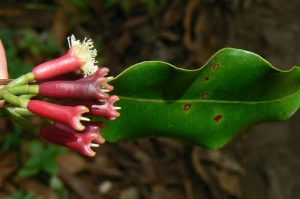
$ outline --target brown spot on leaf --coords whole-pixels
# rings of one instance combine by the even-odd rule
[[[222,120],[223,116],[224,115],[219,114],[215,116],[214,121],[218,122]]]
[[[219,63],[215,63],[217,64],[214,64],[213,69],[216,70],[220,68],[220,64]]]
[[[191,107],[191,104],[188,103],[184,105],[184,111],[188,111]]]
[[[204,78],[204,81],[208,81],[210,78],[211,77],[207,76]]]

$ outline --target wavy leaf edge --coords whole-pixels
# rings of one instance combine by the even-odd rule
[[[161,103],[176,102],[180,103],[180,107],[184,103],[211,103],[222,104],[222,103],[246,105],[260,105],[263,110],[268,103],[277,103],[279,104],[289,102],[290,98],[294,97],[294,95],[299,95],[300,89],[296,89],[298,90],[281,98],[277,98],[272,100],[260,101],[241,101],[225,100],[203,99],[186,99],[170,100],[170,101],[163,99],[136,98],[119,94],[120,102],[126,103],[130,104],[129,107],[136,107],[133,105],[124,101],[152,103],[158,102]],[[200,72],[205,69],[214,58],[221,53],[225,53],[228,51],[235,51],[241,53],[245,53],[255,57],[273,70],[282,73],[288,73],[294,70],[299,70],[300,66],[294,66],[286,70],[280,69],[274,66],[269,62],[258,54],[245,50],[233,48],[223,48],[215,53],[204,65],[196,69],[186,69],[172,65],[172,64],[162,61],[144,61],[133,65],[127,68],[112,80],[112,85],[116,81],[123,77],[125,77],[133,70],[135,70],[148,64],[161,64],[172,68],[177,71],[190,72]],[[122,117],[127,117],[128,111],[124,116],[121,112],[121,118],[119,118],[115,121],[109,122],[109,128],[105,130],[104,137],[108,139],[108,141],[115,142],[125,140],[135,139],[143,137],[143,133],[136,132],[143,129],[142,125],[137,127],[140,128],[133,133],[128,132],[134,128],[134,124],[127,124],[132,120],[128,119],[122,121]],[[200,141],[200,145],[208,148],[217,149],[223,146],[233,138],[238,132],[227,133],[224,131],[223,135],[208,135],[208,138],[216,138],[221,140],[209,141]],[[287,109],[273,117],[277,120],[283,120],[289,117],[299,108],[298,104],[285,107]],[[247,118],[242,121],[238,128],[234,126],[233,131],[239,131],[257,123],[264,122],[264,117],[260,117],[261,122],[253,122],[256,121],[252,119],[247,120]],[[193,139],[188,138],[187,135],[182,135],[185,141],[195,144]],[[180,132],[176,132],[174,136],[167,133],[167,136],[161,135],[164,137],[180,137]],[[127,125],[131,127],[122,131],[122,125]],[[275,113],[271,113],[266,113],[266,118]],[[150,136],[159,136],[159,133],[154,133]],[[166,133],[166,128],[162,127],[162,132]],[[149,133],[145,133],[145,136],[149,138]],[[200,139],[204,138],[201,134]],[[114,122],[117,122],[116,128]],[[137,118],[137,114],[133,116]],[[204,142],[210,143],[208,145]],[[297,109],[294,108],[297,106]],[[141,121],[145,121],[145,119]],[[196,144],[198,144],[196,140]]]

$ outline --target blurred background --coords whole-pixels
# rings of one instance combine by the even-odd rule
[[[250,128],[221,150],[213,151],[187,145],[168,139],[146,139],[115,144],[107,143],[99,148],[95,158],[86,158],[81,155],[56,146],[50,145],[27,133],[7,119],[0,117],[0,198],[27,199],[39,198],[60,199],[66,198],[77,199],[223,199],[300,199],[300,113],[296,113],[290,120],[282,122],[261,124]],[[223,47],[236,47],[256,52],[278,67],[287,69],[294,65],[300,65],[300,0],[156,0],[26,0],[22,1],[12,0],[1,0],[0,11],[0,38],[5,45],[10,73],[12,79],[28,71],[35,65],[63,54],[68,49],[66,37],[73,33],[80,39],[85,37],[93,39],[99,53],[98,60],[100,64],[109,67],[114,75],[135,63],[145,60],[162,60],[184,68],[199,68],[215,52]]]

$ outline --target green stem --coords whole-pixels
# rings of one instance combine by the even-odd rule
[[[5,87],[1,89],[0,90],[0,100],[4,99],[3,94],[6,90],[7,91],[12,94],[15,95],[20,95],[22,96],[18,96],[22,99],[29,99],[37,95],[39,91],[39,86],[37,85],[22,85],[24,86],[19,86]]]
[[[32,99],[30,98],[37,96],[34,94],[26,94],[24,95],[20,95],[19,98],[24,99]]]
[[[14,108],[7,108],[8,111],[11,116],[11,119],[14,121],[27,131],[36,135],[38,135],[40,130],[41,129],[37,126],[32,124],[33,123],[28,122],[28,120],[23,117],[19,114],[18,113],[19,110],[17,110]]]
[[[7,86],[8,87],[23,85],[27,84],[33,80],[35,79],[35,77],[33,73],[31,72],[28,73],[23,75],[22,75],[16,79],[10,82]]]
[[[25,99],[22,99],[18,97],[13,94],[9,93],[6,89],[2,90],[2,96],[4,100],[13,105],[24,108],[27,108],[27,103],[28,105],[29,100]]]
[[[25,116],[26,117],[31,116],[35,116],[34,114],[29,111],[29,110],[25,108],[15,107],[10,107],[6,108],[8,111],[13,112],[21,116]]]
[[[6,89],[2,88],[0,90],[0,100],[4,99],[3,98],[3,91]]]
[[[7,87],[6,90],[12,94],[16,95],[31,94],[38,94],[39,90],[39,86],[37,85],[23,85],[21,86],[17,86]]]

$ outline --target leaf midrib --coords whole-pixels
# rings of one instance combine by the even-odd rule
[[[199,99],[190,99],[168,100],[156,99],[138,98],[122,96],[119,96],[121,100],[133,101],[138,102],[160,103],[192,103],[190,102],[197,103],[211,103],[234,104],[247,104],[251,105],[258,104],[264,104],[280,102],[297,95],[300,93],[300,89],[296,92],[281,98],[277,98],[272,100],[258,101],[235,101],[223,100],[219,100]]]

